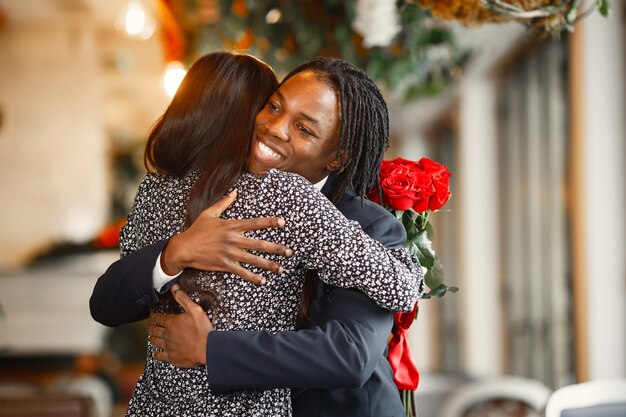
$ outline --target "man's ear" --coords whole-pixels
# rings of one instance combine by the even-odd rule
[[[342,167],[342,165],[338,158],[335,158],[329,162],[326,167],[326,169],[330,172],[339,171]]]
[[[347,151],[341,151],[327,164],[326,168],[329,172],[333,172],[337,171],[340,172],[344,170],[347,162]]]

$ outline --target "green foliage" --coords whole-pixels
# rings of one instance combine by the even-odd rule
[[[428,212],[422,213],[418,213],[410,209],[405,211],[395,210],[396,217],[401,220],[407,233],[407,239],[406,246],[409,251],[418,258],[422,267],[427,268],[425,276],[425,283],[429,290],[422,298],[427,299],[433,297],[443,297],[447,292],[456,293],[460,289],[457,287],[450,287],[443,283],[444,275],[443,266],[437,257],[432,245],[433,233],[433,229],[431,224],[428,220]]]
[[[610,10],[611,12],[609,0],[597,0],[597,3],[598,9],[602,16],[607,17],[610,15]]]
[[[189,52],[191,62],[199,55],[218,49],[240,49],[259,57],[273,66],[281,77],[295,66],[317,55],[341,57],[365,69],[372,78],[394,91],[400,91],[408,100],[423,95],[434,95],[450,84],[459,72],[462,59],[451,31],[441,23],[431,17],[430,12],[422,9],[412,2],[397,1],[401,30],[388,47],[363,47],[362,37],[351,28],[356,15],[356,1],[322,0],[279,1],[261,0],[251,0],[243,1],[246,13],[234,13],[232,0],[219,0],[221,18],[218,22],[200,23],[200,28],[194,32],[193,46]],[[268,14],[281,17],[276,21],[268,18]],[[199,0],[183,0],[189,5]]]

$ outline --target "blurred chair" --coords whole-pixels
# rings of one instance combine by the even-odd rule
[[[112,394],[104,382],[98,378],[91,376],[64,376],[57,379],[52,378],[43,383],[32,383],[0,381],[0,417],[112,417]]]
[[[550,389],[539,381],[513,376],[506,376],[486,379],[464,385],[455,391],[444,403],[439,417],[489,417],[493,416],[510,417],[518,417],[541,416],[547,401],[551,393]]]
[[[93,399],[86,396],[57,393],[49,393],[51,394],[28,396],[23,395],[2,397],[0,399],[0,417],[95,417]]]
[[[430,374],[421,374],[418,388],[414,394],[418,417],[439,417],[442,405],[446,400],[456,389],[465,384],[476,381],[477,379],[466,374],[454,373],[432,373]]]
[[[109,387],[104,382],[102,379],[92,376],[82,376],[78,377],[74,377],[65,382],[64,386],[58,387],[69,395],[80,397],[91,398],[93,405],[93,410],[90,410],[95,417],[110,417],[113,407],[113,394]]]
[[[545,417],[622,417],[626,416],[626,379],[612,379],[610,380],[599,380],[570,385],[560,388],[553,393],[548,400]]]

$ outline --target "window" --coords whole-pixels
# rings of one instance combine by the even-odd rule
[[[514,61],[502,79],[499,101],[499,174],[502,256],[501,266],[505,331],[505,372],[539,380],[552,387],[558,387],[574,381],[574,365],[571,279],[567,201],[568,139],[567,42],[565,38],[558,41],[545,42],[527,51]]]

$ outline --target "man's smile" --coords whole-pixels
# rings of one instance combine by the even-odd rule
[[[263,160],[269,162],[274,162],[279,161],[285,159],[280,150],[276,149],[276,146],[272,144],[268,144],[262,140],[257,136],[253,146],[253,152],[258,160]]]

